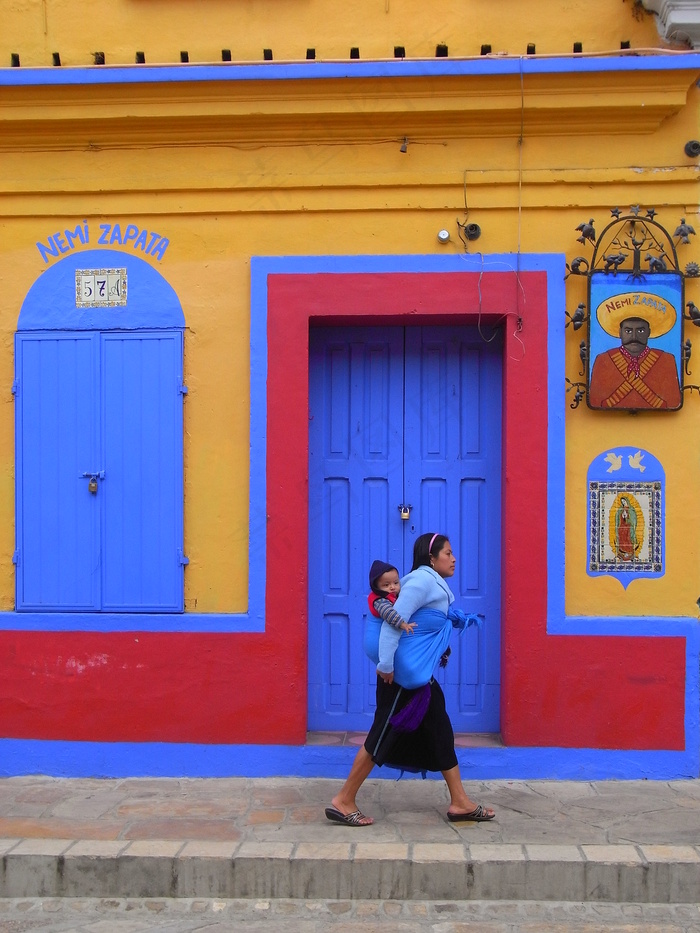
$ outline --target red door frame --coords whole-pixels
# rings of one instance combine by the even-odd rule
[[[308,460],[308,329],[310,320],[343,324],[504,324],[502,623],[502,736],[507,745],[612,749],[684,749],[685,642],[683,638],[547,634],[547,528],[548,320],[547,273],[543,271],[497,272],[405,272],[269,274],[267,280],[268,387],[267,484],[268,524],[267,574],[268,581],[266,634],[275,639],[286,636],[287,664],[293,651],[295,689],[283,701],[294,704],[297,722],[305,698],[292,702],[306,682],[306,638],[307,581],[314,568],[307,566]],[[305,637],[292,637],[295,628]]]

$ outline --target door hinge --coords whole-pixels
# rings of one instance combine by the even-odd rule
[[[180,565],[189,565],[189,557],[185,556],[182,550],[178,548],[177,554]]]
[[[188,393],[188,386],[183,383],[180,383],[178,387],[179,392],[183,395],[187,395]]]
[[[19,565],[20,561],[20,552],[18,549],[14,551],[12,558],[12,563],[15,565]]]
[[[12,384],[11,388],[11,392],[13,395],[17,395],[19,391],[19,381],[15,380]]]

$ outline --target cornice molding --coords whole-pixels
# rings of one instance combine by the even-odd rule
[[[689,89],[700,77],[697,56],[692,56],[694,68],[653,68],[653,59],[643,71],[605,71],[430,75],[300,79],[292,81],[241,80],[235,81],[12,86],[0,84],[0,149],[7,151],[72,148],[129,148],[135,146],[224,144],[263,145],[314,144],[388,140],[406,137],[429,139],[520,136],[577,136],[593,132],[609,134],[651,133],[686,105]]]
[[[700,0],[642,0],[645,9],[657,14],[657,24],[661,37],[670,43],[688,43],[695,49],[700,49]]]

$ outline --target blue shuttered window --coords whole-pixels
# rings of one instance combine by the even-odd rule
[[[178,612],[183,610],[182,391],[182,333],[178,331],[22,333],[16,335],[16,372],[17,610],[40,611]]]

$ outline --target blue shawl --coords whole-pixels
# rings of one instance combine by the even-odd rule
[[[411,617],[411,621],[418,623],[413,634],[400,637],[394,658],[394,680],[407,689],[414,689],[429,683],[440,658],[449,644],[453,623],[444,612],[436,609],[423,608],[416,611]],[[367,654],[375,664],[379,664],[379,641],[382,630],[381,620],[368,617],[365,632],[364,647]]]

